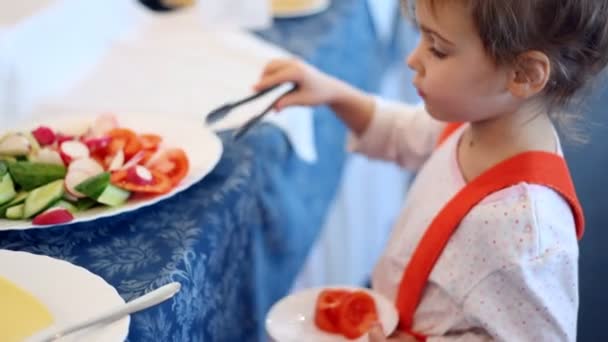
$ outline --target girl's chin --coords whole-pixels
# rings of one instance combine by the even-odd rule
[[[431,106],[427,103],[425,101],[425,108],[429,115],[435,119],[441,121],[448,121],[447,118],[447,117],[444,112],[441,112]]]
[[[431,117],[439,121],[446,122],[463,122],[463,120],[456,117],[447,111],[443,111],[436,108],[432,106],[425,102],[425,109],[429,114]]]

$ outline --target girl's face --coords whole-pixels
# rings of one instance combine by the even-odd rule
[[[416,4],[416,17],[421,33],[421,38],[418,45],[408,58],[407,65],[415,71],[414,85],[425,102],[427,111],[438,120],[452,122],[475,122],[494,118],[502,114],[514,112],[516,102],[507,87],[509,74],[508,68],[497,66],[484,50],[483,44],[475,28],[471,14],[460,1],[447,1],[437,2],[435,8],[431,8],[428,0],[418,0]]]

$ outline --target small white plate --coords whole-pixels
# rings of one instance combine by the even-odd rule
[[[0,250],[0,275],[14,283],[31,294],[46,305],[55,320],[54,324],[63,324],[76,321],[97,314],[102,311],[125,303],[114,288],[98,276],[83,268],[61,260],[29,253],[4,250]],[[131,317],[127,317],[108,325],[84,330],[70,335],[58,340],[62,342],[78,341],[101,342],[117,342],[126,340]]]
[[[310,5],[306,6],[287,6],[283,8],[278,8],[275,6],[273,6],[273,16],[276,18],[293,18],[314,15],[320,13],[324,11],[328,8],[330,4],[330,0],[310,0]],[[279,0],[272,0],[277,2],[281,0]]]
[[[374,298],[382,325],[387,335],[393,332],[397,326],[398,320],[398,314],[394,304],[380,294],[368,289],[345,286],[333,286],[329,287],[308,289],[291,295],[278,302],[272,307],[267,316],[266,323],[266,330],[269,336],[273,341],[282,342],[303,342],[307,341],[324,342],[333,342],[354,341],[361,342],[369,340],[366,335],[356,340],[348,340],[340,335],[326,333],[318,329],[315,325],[314,320],[314,316],[316,301],[320,292],[325,289],[335,289],[362,290],[368,293]]]
[[[155,115],[130,114],[117,116],[120,127],[127,127],[138,133],[151,133],[160,135],[163,139],[163,147],[170,147],[182,148],[188,156],[190,168],[188,174],[177,187],[167,194],[143,199],[133,199],[118,207],[98,207],[75,214],[75,219],[67,224],[90,221],[105,217],[117,215],[151,205],[171,197],[195,184],[204,178],[216,165],[219,161],[223,151],[222,143],[218,136],[204,125],[203,120],[187,117],[178,117],[174,118]],[[36,118],[23,125],[18,125],[10,130],[29,130],[34,129],[40,125],[44,125],[60,130],[68,128],[75,131],[81,131],[80,127],[87,127],[92,123],[96,115],[68,115],[44,117],[40,119]],[[7,230],[20,230],[36,228],[48,228],[53,226],[41,226],[33,225],[30,220],[24,220],[14,221],[0,218],[0,231]]]

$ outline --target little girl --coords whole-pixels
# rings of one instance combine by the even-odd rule
[[[578,301],[577,239],[582,236],[584,221],[551,118],[558,118],[574,96],[608,61],[608,0],[418,0],[404,4],[413,11],[422,39],[406,62],[415,72],[413,83],[424,102],[424,107],[402,105],[373,98],[296,60],[276,60],[267,66],[256,88],[261,89],[289,80],[300,85],[297,91],[284,97],[277,105],[278,110],[287,106],[328,104],[353,132],[350,147],[369,156],[394,161],[406,168],[419,171],[403,211],[395,226],[387,247],[373,274],[373,288],[396,303],[400,317],[399,332],[386,338],[377,326],[370,335],[371,341],[488,341],[576,341]]]

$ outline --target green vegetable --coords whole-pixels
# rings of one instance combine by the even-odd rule
[[[89,198],[83,198],[76,201],[78,202],[72,203],[77,207],[78,211],[83,211],[89,209],[97,204],[98,203],[94,200]]]
[[[8,202],[12,200],[16,195],[14,184],[10,175],[10,174],[7,173],[2,176],[0,183],[0,205]]]
[[[122,204],[126,202],[130,196],[130,192],[127,191],[114,186],[111,184],[109,184],[102,193],[97,199],[98,202],[109,206],[117,206]]]
[[[67,201],[63,200],[59,200],[59,201],[55,203],[52,207],[58,207],[63,208],[67,210],[72,214],[74,214],[78,212],[79,210],[75,205]]]
[[[15,220],[19,220],[23,218],[24,210],[24,204],[18,204],[20,205],[13,206],[7,209],[6,213],[6,217],[9,219]]]
[[[64,178],[67,171],[65,167],[61,165],[26,162],[20,161],[8,164],[9,171],[15,182],[25,190],[30,190],[60,179]]]
[[[89,178],[84,181],[76,186],[75,190],[93,199],[97,199],[103,193],[106,188],[110,183],[110,173],[105,172]]]
[[[5,175],[8,171],[8,166],[6,162],[1,160],[0,161],[0,177]]]
[[[25,201],[24,218],[28,218],[32,217],[46,209],[62,198],[64,191],[64,181],[61,179],[52,182],[46,185],[37,188],[30,192]]]
[[[25,200],[28,194],[27,192],[20,192],[10,201],[0,206],[0,217],[5,217],[7,209],[18,204],[22,204]]]

